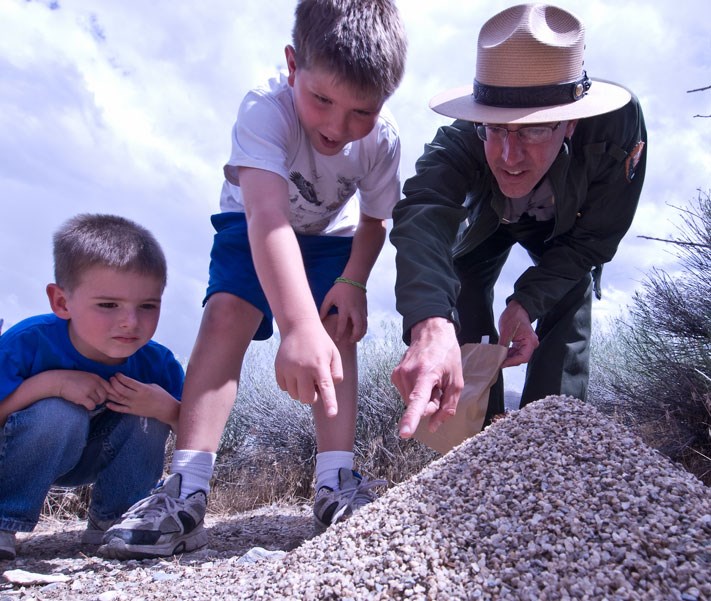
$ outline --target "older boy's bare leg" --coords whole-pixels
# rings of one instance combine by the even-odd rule
[[[343,381],[336,386],[336,396],[338,404],[338,415],[328,418],[320,401],[313,407],[318,449],[316,460],[316,493],[313,510],[315,528],[321,532],[332,524],[345,519],[361,507],[373,501],[377,498],[372,489],[377,486],[386,485],[385,480],[370,481],[353,470],[353,453],[357,412],[357,359],[356,344],[346,341],[350,332],[347,332],[336,345],[340,353],[343,367]],[[335,315],[325,320],[326,329],[332,336],[335,329]]]
[[[318,452],[337,451],[345,451],[352,452],[355,439],[355,427],[357,411],[357,361],[356,344],[348,341],[349,330],[336,345],[341,357],[343,369],[343,380],[335,386],[336,396],[338,404],[338,414],[333,417],[328,417],[321,402],[317,402],[313,407]],[[336,325],[336,315],[331,315],[325,320],[324,325],[327,332],[333,337]]]
[[[320,399],[313,407],[317,444],[317,450],[315,471],[317,492],[322,486],[334,490],[340,488],[339,474],[343,468],[349,476],[353,470],[355,431],[357,412],[357,361],[356,344],[348,341],[351,331],[347,331],[340,341],[336,345],[341,357],[343,369],[343,380],[335,386],[336,397],[338,405],[338,414],[330,418],[326,413],[324,405]],[[336,327],[336,316],[329,316],[324,323],[326,331],[333,337]]]
[[[210,297],[206,303],[198,335],[187,367],[177,434],[176,449],[188,449],[198,451],[216,452],[224,428],[235,400],[244,355],[264,315],[251,304],[231,294],[218,292]]]

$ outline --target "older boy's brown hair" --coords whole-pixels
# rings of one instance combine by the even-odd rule
[[[154,277],[160,281],[163,289],[167,281],[167,266],[164,254],[159,244],[150,231],[134,222],[120,216],[96,214],[80,214],[66,221],[53,236],[53,248],[55,281],[62,289],[73,290],[79,283],[86,270],[97,266],[109,268],[124,272],[131,271]]]
[[[295,21],[292,34],[297,66],[301,68],[319,68],[332,72],[338,80],[349,84],[369,95],[376,96],[383,100],[391,96],[397,88],[404,73],[407,45],[406,34],[397,8],[393,0],[300,0],[295,11]]]

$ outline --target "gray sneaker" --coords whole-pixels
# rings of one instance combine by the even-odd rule
[[[115,525],[108,529],[103,538],[104,543],[97,551],[105,557],[119,559],[163,557],[192,551],[207,545],[207,534],[203,527],[203,522],[206,511],[207,500],[205,491],[198,491],[190,495],[185,499],[180,499],[181,475],[176,473],[169,476],[154,490],[150,496],[134,504]]]
[[[16,557],[15,532],[0,530],[0,560],[11,560]]]
[[[93,545],[97,546],[102,544],[105,532],[113,525],[120,520],[99,520],[89,516],[86,529],[82,534],[81,543],[85,545]]]
[[[374,480],[370,481],[356,472],[342,467],[338,473],[340,489],[334,490],[327,486],[323,486],[318,490],[315,498],[313,511],[314,515],[314,527],[319,532],[323,532],[329,526],[350,516],[356,510],[363,506],[376,500],[377,496],[371,489],[377,486],[386,486],[387,482],[383,480]]]

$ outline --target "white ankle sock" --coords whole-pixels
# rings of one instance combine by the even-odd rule
[[[354,453],[345,451],[329,451],[316,454],[316,488],[317,492],[322,486],[327,486],[336,491],[339,487],[338,472],[340,468],[345,468],[351,470],[353,467]]]
[[[211,478],[216,457],[216,453],[190,450],[175,450],[173,456],[170,468],[171,473],[180,473],[182,477],[181,484],[181,498],[184,499],[191,494],[199,490],[203,490],[208,495],[210,488],[209,483]]]

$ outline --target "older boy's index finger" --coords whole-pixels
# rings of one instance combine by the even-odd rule
[[[329,374],[321,374],[318,384],[318,388],[326,413],[330,417],[337,415],[338,409],[335,388],[335,384],[343,381],[343,369],[340,355],[334,346],[329,367]]]
[[[333,380],[329,378],[329,379],[322,379],[318,385],[318,392],[324,407],[326,414],[330,417],[337,415],[338,409],[337,402]]]

